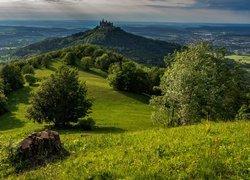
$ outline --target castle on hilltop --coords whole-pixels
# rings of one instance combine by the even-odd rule
[[[100,20],[100,26],[99,24],[100,28],[113,28],[114,26],[112,22],[105,21],[103,18],[101,22]]]

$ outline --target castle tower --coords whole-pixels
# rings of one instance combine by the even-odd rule
[[[108,22],[107,20],[102,19],[100,22],[100,26],[99,24],[100,28],[113,28],[114,26],[112,22]]]

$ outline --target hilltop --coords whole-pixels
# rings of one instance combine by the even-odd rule
[[[134,60],[139,63],[146,65],[164,66],[163,58],[165,55],[181,48],[181,46],[177,44],[173,43],[169,43],[164,41],[156,40],[143,37],[129,33],[120,28],[113,25],[113,23],[101,21],[99,26],[93,29],[78,33],[62,38],[50,38],[40,42],[32,44],[28,46],[18,49],[14,54],[14,56],[22,57],[26,57],[32,55],[50,51],[74,45],[85,44],[95,44],[100,45],[106,48],[122,54]]]

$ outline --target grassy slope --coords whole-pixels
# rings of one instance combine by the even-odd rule
[[[167,177],[173,179],[181,178],[194,179],[204,178],[217,179],[245,179],[249,178],[249,156],[250,150],[249,143],[249,132],[250,126],[249,122],[237,122],[235,123],[215,123],[211,124],[207,123],[201,125],[168,129],[156,129],[141,131],[116,134],[95,135],[85,136],[80,133],[75,133],[69,134],[65,133],[61,133],[62,140],[66,148],[70,151],[71,155],[64,160],[55,162],[39,168],[35,170],[27,171],[21,174],[13,174],[8,178],[33,179],[85,179],[89,178],[108,179],[166,179]]]
[[[232,56],[227,56],[227,57],[232,59],[239,60],[244,63],[250,63],[250,56],[244,55],[246,56],[240,55],[230,55]]]
[[[138,129],[138,127],[145,128],[151,127],[152,123],[150,119],[150,113],[151,109],[148,104],[149,98],[145,96],[122,92],[114,91],[108,84],[107,80],[102,77],[98,75],[98,72],[86,72],[80,71],[79,74],[80,80],[85,81],[88,87],[89,96],[94,99],[93,113],[90,115],[105,132],[110,130],[111,131],[117,130],[122,131]],[[25,117],[26,112],[29,102],[29,93],[37,87],[29,87],[27,86],[22,89],[13,93],[9,98],[9,107],[11,112],[4,115],[0,117],[0,135],[4,133],[5,135],[14,133],[21,131],[27,130],[27,132],[31,132],[33,130],[42,128],[44,126],[28,121]],[[55,71],[55,69],[61,64],[56,62],[51,69],[40,69],[36,71],[36,77],[41,79],[46,77]]]
[[[89,133],[74,130],[60,131],[62,141],[71,155],[65,159],[34,170],[25,172],[21,174],[13,174],[13,168],[8,166],[3,160],[6,158],[7,151],[6,146],[11,142],[17,143],[33,130],[38,130],[43,128],[43,126],[26,120],[25,115],[28,104],[28,93],[37,87],[26,87],[12,94],[9,99],[11,112],[1,117],[0,118],[0,179],[8,177],[15,179],[18,177],[22,179],[73,179],[97,177],[106,178],[116,177],[127,178],[145,178],[143,179],[162,177],[187,177],[191,178],[198,177],[208,177],[215,178],[215,176],[228,177],[247,177],[249,162],[249,138],[250,126],[249,122],[206,124],[194,126],[169,129],[147,129],[153,126],[150,120],[151,109],[147,104],[148,99],[144,96],[140,96],[128,93],[123,93],[112,90],[105,79],[100,76],[95,72],[89,73],[80,71],[79,75],[82,80],[86,81],[89,91],[90,96],[95,98],[92,117],[96,120],[99,127],[96,131]],[[60,64],[56,63],[51,70],[45,69],[35,71],[39,78],[47,77]],[[141,129],[143,131],[133,131]],[[121,133],[125,131],[131,132]]]
[[[249,73],[250,71],[250,55],[246,56],[245,54],[245,56],[237,55],[230,55],[232,56],[227,56],[228,58],[233,59],[241,63],[242,63],[242,67],[245,68]]]

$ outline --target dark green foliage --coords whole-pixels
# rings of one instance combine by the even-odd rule
[[[87,56],[93,56],[93,54],[96,49],[94,46],[90,45],[89,45],[85,47],[84,50],[84,55]]]
[[[103,55],[105,52],[105,50],[103,49],[96,49],[93,53],[93,57],[96,58]]]
[[[50,62],[52,58],[50,55],[51,54],[47,54],[43,56],[42,55],[41,64],[42,66],[46,68],[49,68]]]
[[[93,44],[100,45],[115,52],[120,53],[124,55],[129,58],[133,59],[137,62],[142,64],[149,65],[164,66],[163,58],[166,54],[174,52],[175,49],[180,49],[180,45],[157,40],[150,39],[139,36],[126,32],[120,28],[101,29],[97,27],[95,29],[80,33],[78,33],[68,37],[60,38],[48,39],[41,42],[36,43],[20,49],[14,55],[25,57],[24,56],[37,54],[43,52],[48,52],[52,50],[56,50],[73,45],[86,44]],[[93,46],[88,46],[84,51],[85,56],[100,57],[103,53],[101,49],[96,50]]]
[[[162,92],[162,96],[154,97],[152,103],[155,109],[153,116],[152,116],[155,122],[162,123],[168,126],[192,124],[201,121],[201,119],[214,120],[230,120],[234,119],[238,111],[246,99],[247,86],[245,80],[244,72],[234,63],[228,62],[220,51],[212,49],[207,43],[202,43],[196,46],[192,45],[182,52],[176,52],[173,56],[175,60],[172,64],[166,71],[161,81],[160,88]]]
[[[104,54],[101,56],[97,57],[95,63],[95,67],[100,69],[104,71],[108,71],[110,64],[111,64],[113,63],[111,59],[110,60],[108,54],[104,53],[106,54]]]
[[[1,115],[8,111],[7,106],[7,98],[4,93],[4,88],[3,81],[0,77],[0,115]]]
[[[80,119],[78,123],[79,128],[81,128],[83,130],[93,130],[95,126],[95,121],[91,118],[87,118],[89,119]]]
[[[81,67],[85,70],[89,70],[93,65],[93,61],[91,56],[86,56],[88,57],[84,57],[82,58],[80,64],[81,62]]]
[[[64,126],[70,122],[77,122],[79,118],[84,117],[90,113],[90,109],[92,105],[91,100],[87,98],[87,89],[85,84],[81,83],[78,79],[77,70],[71,70],[67,67],[63,65],[56,73],[51,75],[47,80],[43,82],[38,91],[32,93],[31,100],[32,106],[28,109],[28,113],[27,117],[36,121],[40,123],[45,122],[53,122],[57,126]]]
[[[39,68],[41,64],[42,59],[41,58],[39,55],[38,57],[34,57],[28,60],[29,64],[31,65],[35,68]]]
[[[118,90],[140,93],[147,91],[148,87],[147,73],[140,67],[136,63],[130,62],[123,62],[121,63],[117,63],[111,66],[109,73],[110,73],[108,77],[109,82],[112,87]]]
[[[35,73],[34,69],[32,65],[27,64],[23,66],[22,69],[22,73],[23,75],[28,74],[34,74]]]
[[[250,106],[245,104],[244,105],[243,104],[241,108],[240,108],[236,117],[237,120],[250,120]]]
[[[25,81],[30,85],[31,85],[35,84],[37,80],[35,76],[32,74],[25,74],[24,77]]]
[[[25,66],[29,63],[28,62],[24,60],[25,61],[18,61],[10,63],[18,67],[22,70],[24,66]]]
[[[160,88],[157,87],[160,85],[160,81],[165,71],[165,69],[163,68],[155,67],[151,67],[153,68],[148,68],[147,72],[148,76],[148,92],[146,93],[150,94],[159,95],[161,94]]]
[[[74,66],[76,64],[77,58],[75,54],[71,52],[70,52],[66,53],[66,54],[63,59],[65,64],[67,65],[71,65]]]
[[[138,93],[155,94],[160,94],[160,90],[156,88],[160,85],[160,80],[164,73],[164,69],[156,67],[149,68],[130,61],[122,61],[124,62],[116,63],[110,66],[108,79],[111,86],[116,89],[119,90]]]
[[[22,76],[21,71],[19,67],[12,64],[9,64],[4,66],[1,71],[0,76],[3,80],[3,81],[5,88],[5,92],[8,93],[12,91],[16,90],[22,87],[23,87],[24,81]]]

